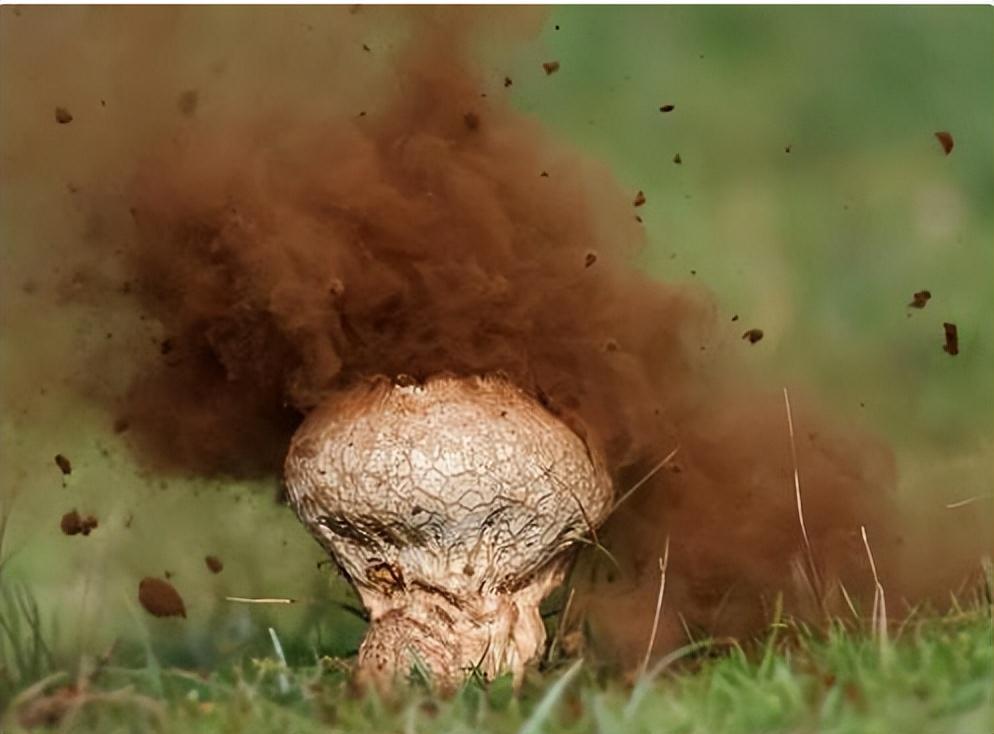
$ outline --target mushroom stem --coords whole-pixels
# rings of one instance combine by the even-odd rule
[[[556,563],[537,578],[534,584],[513,594],[504,593],[482,594],[472,598],[455,599],[443,594],[418,590],[391,598],[389,605],[380,611],[373,607],[371,623],[359,651],[358,676],[360,684],[371,685],[381,691],[389,691],[415,669],[427,673],[433,685],[443,691],[452,691],[473,674],[489,681],[506,672],[511,672],[515,688],[520,686],[528,663],[540,654],[547,635],[538,609],[542,599],[562,581],[564,564]]]

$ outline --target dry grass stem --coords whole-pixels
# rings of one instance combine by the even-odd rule
[[[549,648],[547,659],[552,660],[558,648],[564,633],[564,629],[568,621],[568,617],[571,610],[575,595],[575,587],[571,587],[566,601],[560,614],[555,633]]]
[[[645,675],[650,661],[652,652],[655,644],[657,634],[665,588],[666,576],[666,572],[668,564],[670,539],[668,535],[665,542],[663,557],[659,558],[660,576],[659,590],[656,603],[652,630],[646,652],[641,668],[640,678]]]
[[[583,504],[572,490],[567,490],[572,498],[576,503],[593,542],[597,546],[601,546],[600,542],[597,535],[595,526],[591,521],[589,516]]]
[[[878,576],[874,558],[870,546],[865,526],[861,526],[861,535],[869,562],[875,586],[872,617],[873,630],[882,646],[887,644],[888,637],[886,603],[884,590]]]
[[[625,501],[671,461],[675,457],[679,450],[679,446],[677,446],[631,487],[616,501],[610,511],[609,516],[615,512],[621,504]]]
[[[945,505],[946,509],[955,509],[967,506],[981,500],[990,499],[990,496],[982,495],[980,496],[974,496],[958,501],[951,503]]]
[[[819,603],[822,601],[821,584],[808,534],[805,525],[799,475],[794,427],[788,391],[785,385],[783,392],[786,411],[790,444],[793,472],[796,505],[798,518],[812,579],[812,585]]]
[[[297,600],[289,598],[253,598],[230,596],[226,596],[225,600],[230,602],[256,604],[293,604],[297,602]]]
[[[792,578],[796,587],[805,590],[812,600],[816,609],[824,609],[823,601],[824,597],[822,590],[818,588],[816,582],[812,577],[810,570],[810,565],[806,559],[795,556],[790,563]]]
[[[844,584],[842,584],[840,580],[839,587],[848,608],[855,620],[859,621],[859,615],[847,590]]]

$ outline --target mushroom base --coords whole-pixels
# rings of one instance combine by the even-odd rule
[[[542,599],[563,580],[565,569],[564,563],[553,563],[527,585],[514,591],[482,593],[472,596],[456,596],[442,589],[406,589],[386,596],[369,589],[359,588],[364,603],[370,611],[371,623],[359,651],[357,680],[362,685],[370,685],[385,693],[417,669],[427,673],[433,686],[442,691],[453,691],[473,674],[491,680],[507,672],[513,675],[515,688],[521,683],[527,665],[542,652],[547,637],[539,609]]]

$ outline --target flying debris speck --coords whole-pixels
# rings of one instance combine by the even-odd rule
[[[138,597],[141,604],[150,614],[159,617],[170,617],[177,616],[186,618],[186,611],[184,601],[174,586],[167,581],[153,577],[145,577],[140,581]]]
[[[945,343],[942,349],[951,356],[955,356],[959,353],[958,336],[957,326],[953,323],[945,322],[943,325],[944,329]]]
[[[55,464],[56,464],[64,476],[70,475],[72,472],[72,465],[70,460],[64,455],[60,453],[54,457]]]
[[[207,567],[212,573],[217,574],[223,570],[223,563],[217,556],[211,555],[205,556],[205,563]]]
[[[87,537],[92,530],[98,526],[98,519],[92,515],[82,516],[75,509],[64,514],[60,521],[60,528],[63,533],[70,536],[81,534]]]
[[[923,310],[931,298],[931,294],[929,290],[922,290],[913,294],[913,300],[908,305],[909,307]]]
[[[764,332],[760,329],[756,328],[752,328],[743,333],[742,339],[748,340],[750,344],[755,344],[764,338]]]
[[[941,145],[946,156],[948,156],[952,151],[954,147],[954,140],[951,134],[946,131],[941,131],[934,133],[934,135]]]

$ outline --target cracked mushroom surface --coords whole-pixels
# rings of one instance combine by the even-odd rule
[[[436,686],[452,689],[474,670],[489,680],[509,670],[519,682],[528,663],[542,651],[546,635],[538,604],[563,578],[576,544],[606,519],[614,494],[602,457],[558,417],[502,377],[436,377],[418,385],[375,379],[332,397],[311,413],[294,436],[284,470],[290,502],[298,515],[355,586],[370,614],[370,625],[359,651],[358,679],[385,690],[416,666],[426,668]]]

